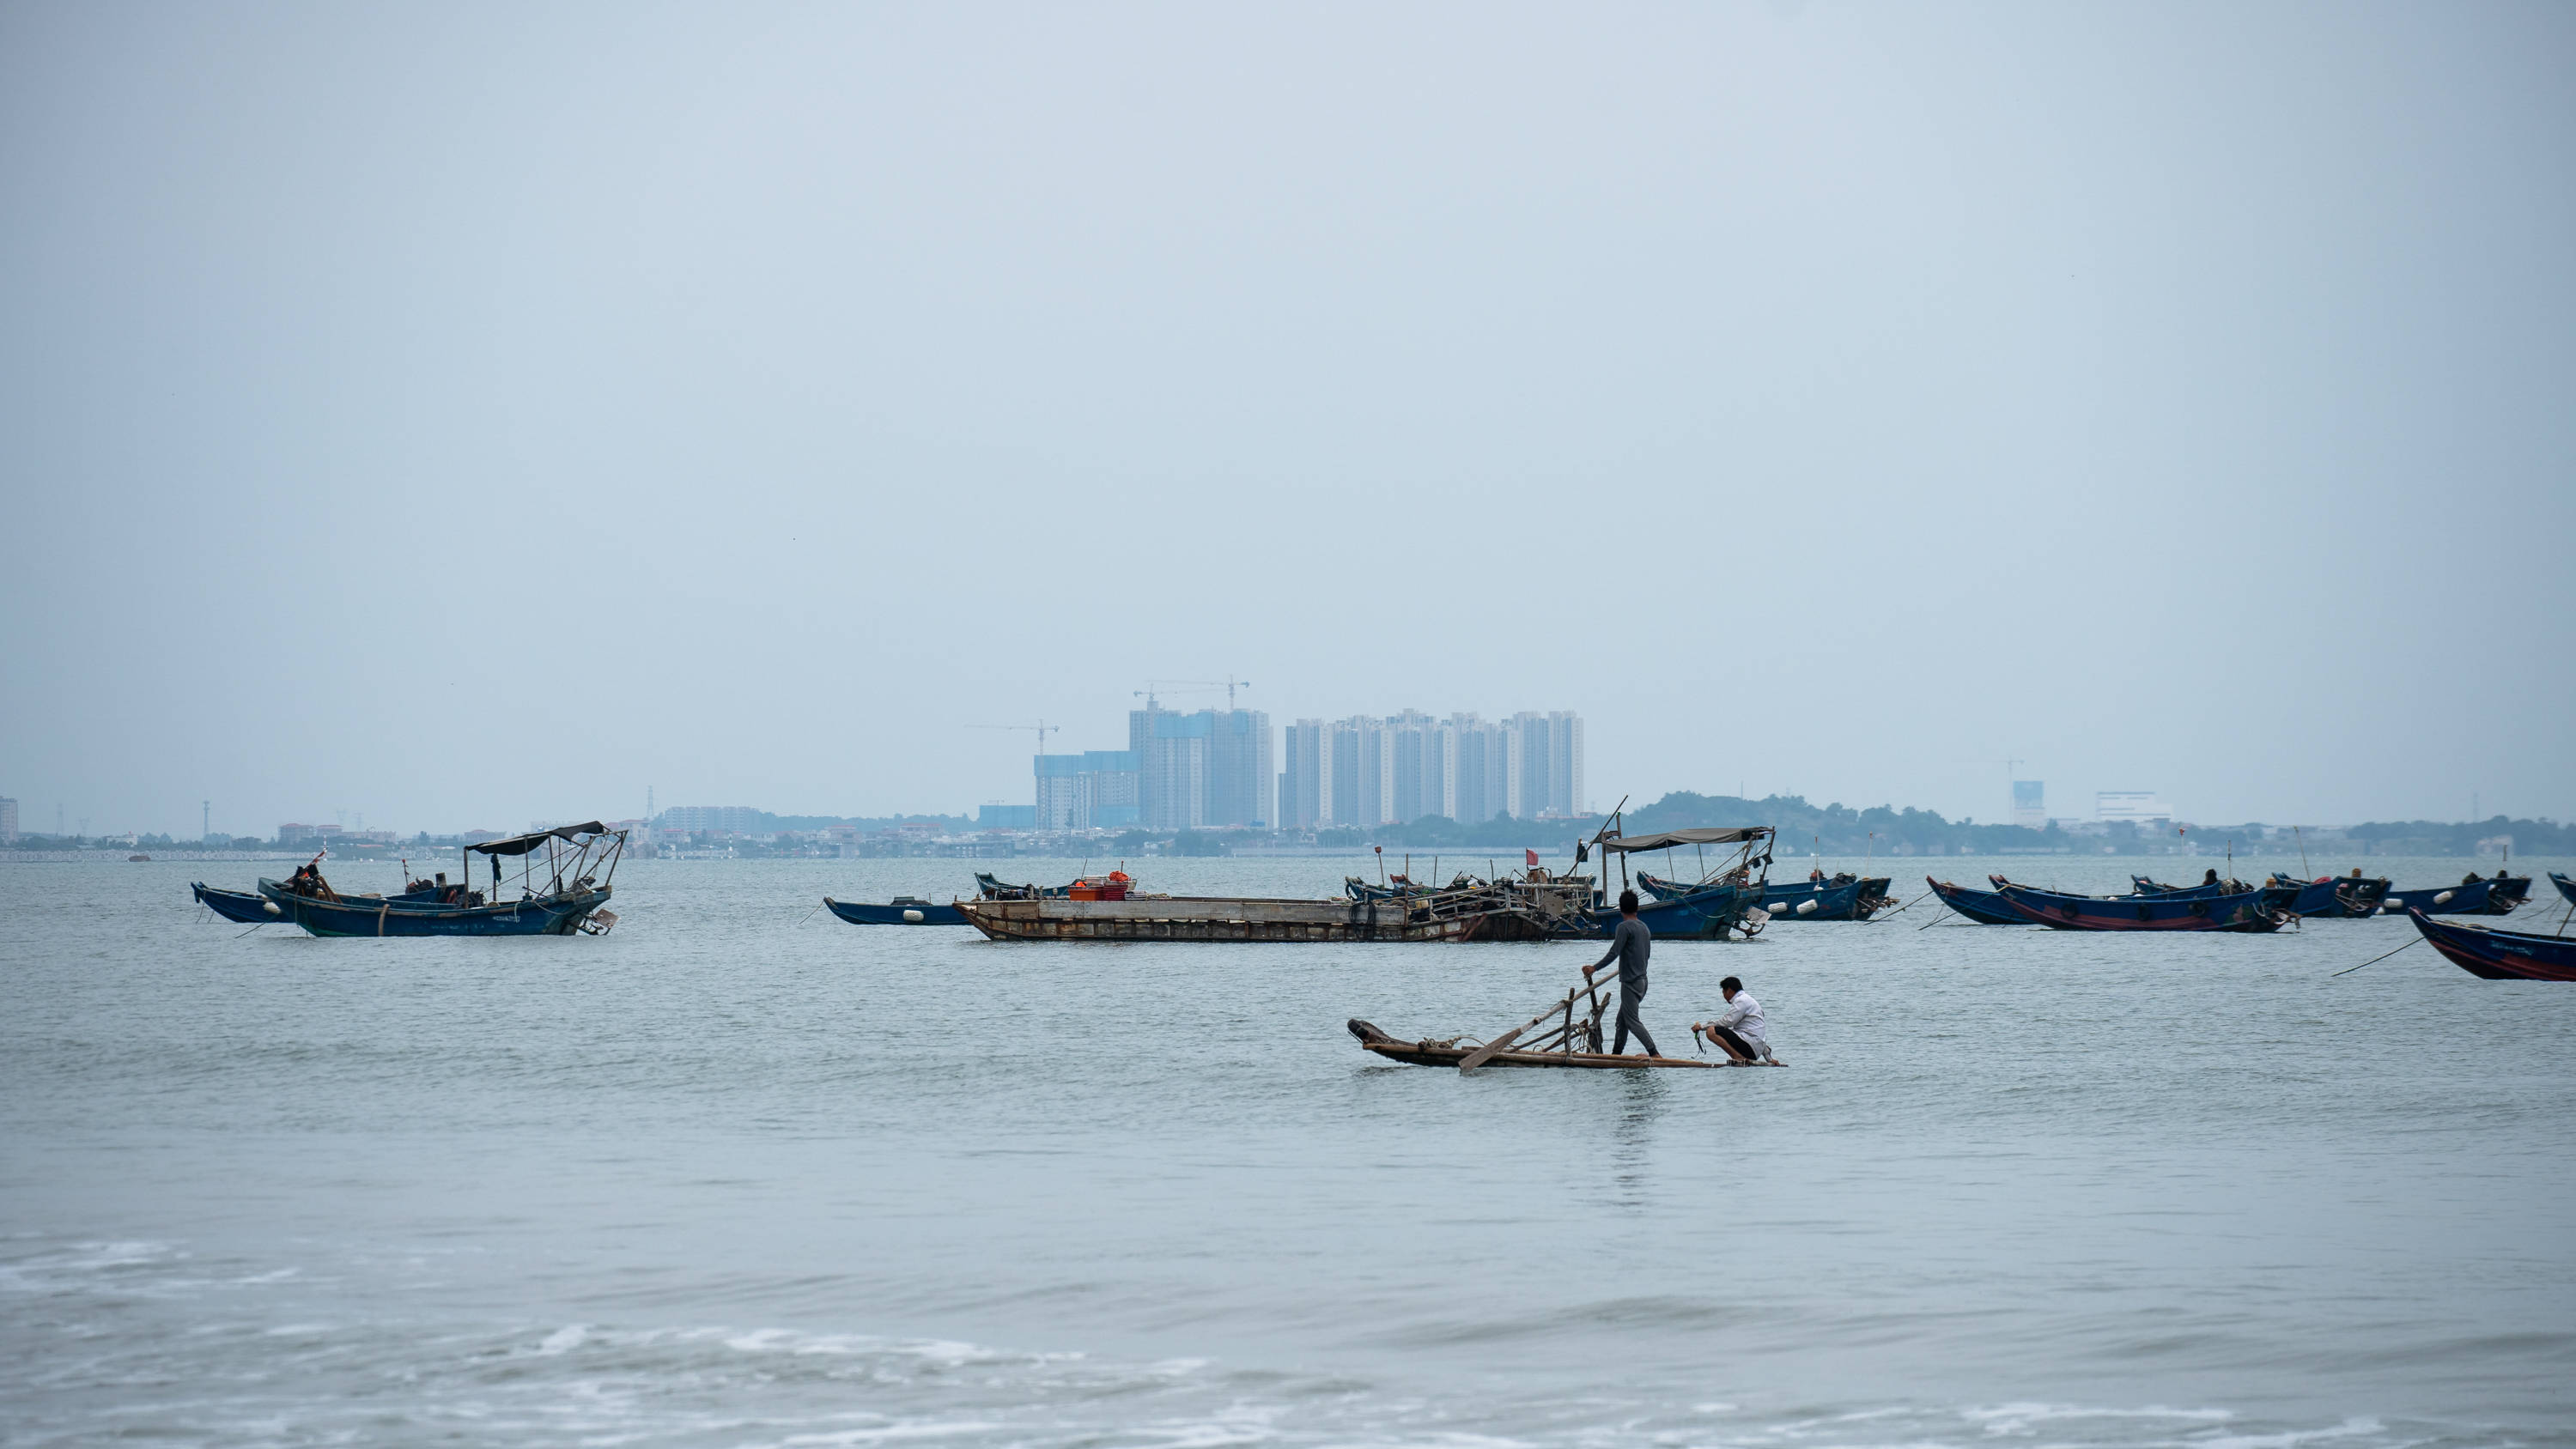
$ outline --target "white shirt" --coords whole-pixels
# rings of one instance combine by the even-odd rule
[[[1748,991],[1738,990],[1717,1020],[1717,1025],[1724,1026],[1749,1043],[1758,1046],[1767,1046],[1766,1026],[1761,1005]]]

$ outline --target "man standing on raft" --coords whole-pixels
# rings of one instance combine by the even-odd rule
[[[1612,1055],[1623,1055],[1629,1035],[1634,1032],[1649,1057],[1661,1055],[1637,1012],[1648,989],[1647,965],[1650,952],[1650,932],[1638,915],[1639,900],[1633,890],[1623,890],[1618,901],[1621,917],[1607,952],[1599,961],[1583,968],[1587,982],[1601,966],[1619,960],[1620,995]]]

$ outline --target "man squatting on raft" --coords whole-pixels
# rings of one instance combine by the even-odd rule
[[[1693,1024],[1693,1031],[1721,1049],[1735,1065],[1750,1065],[1765,1062],[1772,1065],[1782,1065],[1772,1055],[1766,1039],[1767,1029],[1761,1006],[1733,975],[1721,980],[1720,987],[1729,1008],[1713,1022]]]
[[[1650,1057],[1661,1055],[1638,1015],[1638,1008],[1648,989],[1647,965],[1650,952],[1650,932],[1638,915],[1639,900],[1633,890],[1623,890],[1618,901],[1621,917],[1607,952],[1599,961],[1583,968],[1587,982],[1600,967],[1615,959],[1619,961],[1620,994],[1612,1055],[1622,1055],[1632,1030]]]

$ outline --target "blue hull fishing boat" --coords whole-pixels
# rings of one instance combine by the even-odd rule
[[[473,854],[487,858],[493,875],[490,890],[478,895],[460,884],[423,886],[394,897],[342,896],[332,889],[313,863],[297,871],[288,881],[260,880],[266,916],[294,924],[317,936],[491,936],[604,934],[618,918],[606,908],[627,835],[594,821],[464,846],[469,882]],[[504,858],[520,862],[519,900],[503,901]]]
[[[2438,952],[2471,974],[2484,978],[2576,982],[2576,940],[2499,930],[2489,927],[2433,921],[2422,910],[2410,908],[2406,914]]]
[[[1630,837],[1619,832],[1624,815],[1615,809],[1594,838],[1577,846],[1577,865],[1597,851],[1606,867],[1610,856],[1619,857],[1623,886],[1628,882],[1627,857],[1637,852],[1666,851],[1688,844],[1704,854],[1707,845],[1731,845],[1738,848],[1701,882],[1687,888],[1641,873],[1635,882],[1650,899],[1641,899],[1639,917],[1655,938],[1680,937],[1723,940],[1730,931],[1750,938],[1773,918],[1763,905],[1773,830],[1769,827],[1691,828]],[[1560,937],[1604,938],[1615,931],[1620,916],[1605,883],[1591,894],[1592,907],[1555,932]]]
[[[243,924],[263,924],[284,919],[281,911],[268,909],[268,898],[261,893],[224,890],[193,881],[191,889],[195,899],[224,919]],[[346,899],[371,909],[381,901],[389,901],[398,907],[462,900],[465,894],[463,887],[444,884],[443,874],[439,883],[416,883],[413,889],[389,896],[367,895]]]
[[[280,908],[280,917],[316,936],[351,937],[567,935],[595,924],[591,934],[601,933],[614,918],[598,922],[611,893],[604,888],[485,906],[406,905],[387,898],[328,901],[287,892],[279,882],[262,880],[263,893]]]
[[[1927,885],[1950,910],[1978,924],[2013,925],[2029,925],[2028,918],[2015,908],[1999,892],[1975,890],[1927,877]]]
[[[2417,909],[2428,915],[2508,915],[2528,899],[2531,878],[2474,878],[2453,886],[2398,890],[2391,889],[2382,902],[2382,909],[2392,914]]]
[[[1843,920],[1865,920],[1888,903],[1887,891],[1890,881],[1886,878],[1857,878],[1840,874],[1829,881],[1772,882],[1765,886],[1763,906],[1775,918],[1822,921]]]
[[[278,919],[277,915],[267,910],[265,898],[257,893],[233,891],[209,887],[201,882],[193,882],[191,890],[196,901],[206,906],[221,918],[237,923],[259,924]]]
[[[2548,876],[2563,897],[2572,905],[2576,905],[2576,882],[2562,872],[2548,872]]]
[[[1888,878],[1861,878],[1845,875],[1826,881],[1769,882],[1765,885],[1760,903],[1772,918],[1816,921],[1865,920],[1888,903]],[[1710,887],[1711,882],[1685,883],[1640,872],[1636,878],[1638,889],[1659,901],[1679,900]]]
[[[2219,896],[2240,894],[2256,888],[2248,883],[2231,879],[2198,883],[2186,887],[2160,883],[2141,875],[2133,875],[2133,895],[2188,898],[2211,898]]]
[[[1071,885],[1059,887],[1041,887],[1033,885],[1014,885],[1002,882],[989,873],[975,872],[980,898],[986,900],[1029,900],[1070,898]]]
[[[1998,879],[1999,895],[2031,922],[2065,930],[2108,931],[2196,931],[2273,932],[2294,918],[2265,906],[2259,889],[2217,897],[2134,896],[2109,898],[2071,895],[2012,884]]]
[[[1747,919],[1747,908],[1754,903],[1754,892],[1746,887],[1718,885],[1671,900],[1641,901],[1638,915],[1656,941],[1680,938],[1723,939],[1729,930],[1741,930]],[[1606,939],[1614,933],[1622,917],[1614,903],[1596,906],[1587,913],[1588,925],[1557,931],[1557,939]]]
[[[889,904],[841,902],[826,896],[823,904],[839,919],[855,925],[968,925],[968,921],[955,905],[936,903],[911,896],[898,896]]]
[[[2323,877],[2315,881],[2303,882],[2275,873],[2264,887],[2265,901],[2276,909],[2288,911],[2305,919],[2360,919],[2376,914],[2389,885],[2385,879]]]

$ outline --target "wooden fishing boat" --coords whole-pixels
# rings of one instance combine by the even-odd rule
[[[1021,899],[1064,898],[1070,894],[1071,887],[1041,887],[1026,884],[1014,885],[1002,882],[994,875],[983,872],[975,872],[974,877],[978,884],[979,894],[983,899]]]
[[[1889,903],[1890,878],[1863,878],[1844,873],[1822,881],[1765,882],[1759,903],[1773,920],[1840,921],[1865,920]],[[1677,900],[1692,893],[1708,889],[1714,882],[1689,883],[1640,872],[1636,878],[1639,890],[1657,900]]]
[[[405,906],[387,899],[344,898],[336,902],[286,892],[278,882],[262,880],[263,894],[280,908],[280,918],[318,936],[345,937],[491,936],[566,935],[589,927],[588,934],[601,934],[616,918],[603,909],[611,896],[606,888],[567,891],[546,897],[482,906]]]
[[[1488,891],[1404,900],[1212,898],[1131,894],[1120,900],[1037,899],[960,901],[955,905],[965,922],[992,939],[1021,941],[1380,942],[1452,942],[1545,939],[1549,933],[1545,923]]]
[[[2275,872],[2263,888],[2266,903],[2277,909],[2290,911],[2304,919],[2360,919],[2376,914],[2390,884],[2384,878],[2322,877],[2306,883]]]
[[[594,821],[463,846],[469,882],[471,857],[479,853],[491,863],[492,887],[484,896],[441,884],[428,892],[431,900],[341,895],[310,865],[286,883],[263,878],[258,884],[266,903],[278,908],[273,916],[318,936],[490,936],[604,934],[618,918],[606,908],[627,835]],[[519,900],[501,901],[504,858],[520,862]]]
[[[257,924],[280,919],[279,914],[268,909],[266,899],[258,893],[226,890],[210,887],[201,882],[192,882],[192,895],[197,902],[206,906],[221,918],[238,923]]]
[[[1748,911],[1760,898],[1759,886],[1708,884],[1688,893],[1640,902],[1638,915],[1656,941],[1679,939],[1723,940],[1729,930],[1741,930],[1750,921]],[[1602,902],[1596,892],[1592,903],[1577,916],[1562,922],[1552,934],[1559,939],[1605,939],[1614,934],[1621,917],[1615,903]]]
[[[1688,845],[1704,857],[1708,845],[1734,846],[1701,880],[1687,885],[1639,872],[1636,881],[1644,897],[1639,914],[1654,936],[1724,939],[1730,930],[1750,939],[1776,917],[1764,906],[1774,832],[1771,827],[1698,827],[1634,835],[1624,834],[1622,810],[1614,810],[1592,840],[1578,844],[1577,866],[1597,851],[1606,874],[1610,857],[1618,857],[1623,886],[1628,880],[1628,857],[1641,852],[1671,852]],[[1570,920],[1565,913],[1548,913],[1560,935],[1571,937],[1606,936],[1615,930],[1618,918],[1605,881],[1597,896]]]
[[[1762,905],[1776,919],[1823,921],[1863,920],[1888,903],[1888,878],[1862,878],[1843,873],[1829,879],[1768,883]]]
[[[1345,876],[1344,894],[1354,900],[1395,900],[1435,894],[1444,888],[1419,883],[1400,873],[1389,877],[1385,883],[1371,883],[1358,876]],[[1446,889],[1468,889],[1479,883],[1461,874]]]
[[[2548,873],[2548,877],[2566,900],[2572,905],[2576,905],[2576,882],[2564,873],[2552,871]]]
[[[2237,895],[2257,888],[2248,883],[2231,879],[2183,885],[2175,885],[2160,883],[2142,875],[2133,875],[2133,894],[2177,898],[2211,898],[2224,895]]]
[[[2018,885],[1997,878],[1998,894],[2028,920],[2057,929],[2095,931],[2222,931],[2261,933],[2275,931],[2296,918],[2265,906],[2260,890],[2215,897],[2139,896],[2105,898],[2064,894]]]
[[[927,925],[958,926],[967,924],[965,917],[954,904],[942,904],[911,896],[897,896],[888,904],[842,902],[827,896],[822,902],[837,918],[855,925]]]
[[[380,903],[390,903],[395,910],[442,903],[481,904],[481,896],[468,893],[463,886],[448,884],[443,873],[434,881],[413,881],[405,891],[388,895],[372,893],[343,896],[334,893],[331,899],[373,909]],[[261,924],[285,920],[283,909],[271,909],[269,897],[262,891],[242,892],[209,887],[202,882],[191,882],[193,898],[227,920],[248,924]],[[298,874],[299,879],[316,870],[323,856],[319,855]],[[297,889],[295,882],[281,883],[281,889]]]
[[[2406,914],[2439,953],[2473,975],[2487,979],[2576,981],[2576,940],[2500,930],[2496,928],[2432,920],[2422,909],[2409,907]]]
[[[1608,1069],[1617,1068],[1717,1068],[1727,1064],[1715,1061],[1638,1055],[1614,1055],[1597,1051],[1524,1051],[1507,1049],[1487,1056],[1477,1066]],[[1394,1061],[1420,1066],[1457,1067],[1479,1050],[1479,1046],[1463,1044],[1462,1039],[1399,1041],[1364,1020],[1353,1018],[1346,1026],[1364,1049]]]
[[[1978,924],[2011,925],[2027,925],[2030,921],[1997,892],[1975,890],[1926,876],[1927,885],[1950,910]]]
[[[2532,883],[2529,877],[2501,877],[2497,878],[2474,878],[2453,886],[2389,890],[2382,902],[2382,910],[2392,913],[2418,909],[2429,915],[2506,915],[2527,901]]]

